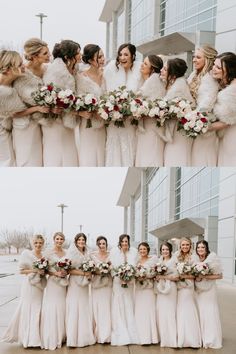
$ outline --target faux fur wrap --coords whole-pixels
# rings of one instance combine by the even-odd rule
[[[217,98],[214,109],[214,113],[217,119],[229,125],[231,125],[236,124],[236,83],[232,83],[229,85],[224,89],[219,92]]]
[[[43,79],[44,83],[47,84],[53,83],[56,86],[64,90],[66,89],[70,89],[71,90],[75,93],[75,76],[72,75],[68,70],[65,63],[64,63],[62,59],[58,58],[53,61],[53,63],[49,64],[45,72]],[[76,118],[72,115],[69,113],[64,113],[62,118],[64,126],[71,129],[75,128],[76,124]]]
[[[128,90],[132,90],[136,92],[142,84],[142,80],[140,71],[141,63],[142,62],[135,61],[131,70],[129,70],[127,74],[121,65],[118,70],[115,64],[114,60],[109,63],[105,69],[104,74],[105,82],[107,91],[112,91],[116,89],[121,86],[126,86]]]

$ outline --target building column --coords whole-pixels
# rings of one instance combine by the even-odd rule
[[[124,25],[125,35],[124,42],[127,43],[129,42],[128,32],[129,24],[129,4],[130,0],[124,0],[124,14],[125,18]]]
[[[167,190],[167,195],[169,196],[168,201],[168,203],[166,213],[167,213],[166,217],[166,221],[171,222],[175,220],[175,214],[176,196],[175,186],[176,176],[176,169],[175,167],[171,168],[170,166],[168,176],[168,182],[167,187],[168,185],[169,190]]]
[[[110,38],[111,22],[106,22],[106,58],[109,59],[110,59],[110,58],[112,55],[112,53],[110,53]]]
[[[153,1],[154,5],[153,3],[154,10],[153,8],[153,35],[154,35],[156,39],[156,37],[160,37],[160,0]]]
[[[114,10],[112,13],[112,53],[110,53],[112,58],[114,58],[116,56],[117,48],[117,14]]]
[[[141,242],[146,241],[145,228],[146,230],[146,171],[143,169],[141,173],[141,211]]]
[[[127,234],[128,232],[128,208],[127,206],[123,208],[124,214],[123,213],[124,217],[124,234]]]
[[[135,237],[134,233],[135,227],[134,222],[135,224],[135,201],[134,196],[131,196],[130,199],[130,233],[131,241],[135,241]]]

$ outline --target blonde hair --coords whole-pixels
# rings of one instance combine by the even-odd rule
[[[200,50],[203,54],[205,60],[205,64],[201,71],[200,72],[196,72],[189,85],[190,91],[194,99],[197,100],[198,92],[201,81],[204,75],[211,71],[214,64],[214,62],[218,53],[214,48],[209,45],[204,45],[201,47],[197,48],[197,50]]]
[[[55,240],[56,236],[59,236],[63,238],[64,241],[65,239],[65,235],[61,232],[56,232],[53,236],[53,240]]]
[[[179,252],[177,258],[179,259],[177,260],[181,262],[185,262],[189,260],[190,260],[190,258],[192,254],[192,242],[190,238],[186,237],[182,237],[180,240],[179,247]],[[190,245],[190,249],[188,253],[189,254],[184,254],[182,250],[181,249],[181,245],[183,241],[187,241]]]
[[[28,40],[27,40],[24,45],[25,57],[25,59],[29,61],[33,59],[33,57],[40,53],[41,49],[48,46],[48,44],[40,39],[36,38],[32,38]]]
[[[45,240],[43,236],[39,234],[37,234],[33,236],[31,241],[32,245],[34,244],[37,239],[38,241],[38,239],[43,241],[43,245],[45,242]]]
[[[0,53],[0,74],[4,74],[11,68],[16,69],[21,65],[22,61],[22,59],[19,53],[15,51],[6,50],[2,50]]]

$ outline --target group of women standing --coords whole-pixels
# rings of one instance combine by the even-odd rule
[[[50,55],[47,43],[37,39],[31,39],[26,42],[24,47],[27,63],[23,66],[23,60],[17,52],[2,50],[0,54],[0,166],[135,166],[139,167],[152,166],[236,166],[236,156],[232,152],[236,127],[236,54],[229,52],[218,55],[215,49],[208,46],[204,46],[196,50],[193,61],[194,71],[186,81],[185,76],[188,67],[183,59],[169,59],[164,65],[161,57],[154,55],[147,56],[142,63],[136,60],[136,47],[128,42],[119,47],[116,60],[112,61],[104,68],[105,62],[103,51],[98,45],[90,44],[85,47],[81,56],[80,44],[70,40],[64,40],[55,45],[52,53],[54,60],[49,64]],[[62,89],[69,89],[77,94],[91,93],[99,98],[104,92],[114,90],[124,85],[131,90],[150,99],[163,98],[171,100],[177,97],[190,101],[192,107],[210,114],[211,122],[207,133],[194,139],[188,138],[177,131],[177,120],[169,119],[164,127],[157,128],[155,118],[142,118],[137,127],[131,124],[132,117],[126,119],[124,129],[111,124],[105,129],[104,120],[95,112],[67,112],[60,108],[50,110],[59,117],[51,121],[43,116],[49,113],[49,108],[36,105],[31,94],[37,90],[39,84],[48,84],[52,82]],[[86,65],[85,71],[78,70],[81,59]],[[87,119],[92,120],[92,128],[86,128]]]
[[[149,255],[150,248],[147,242],[140,243],[137,250],[130,246],[130,236],[125,234],[120,236],[118,246],[108,251],[107,239],[102,235],[97,238],[97,251],[89,252],[86,246],[86,236],[82,233],[76,235],[73,243],[66,253],[63,247],[65,236],[59,232],[54,235],[54,247],[50,250],[43,251],[44,238],[40,235],[35,236],[33,240],[33,251],[27,250],[22,253],[19,265],[21,274],[25,275],[21,296],[18,307],[2,339],[8,342],[19,342],[25,347],[39,347],[53,350],[61,347],[65,341],[68,347],[82,347],[99,343],[110,343],[117,346],[131,344],[155,344],[160,343],[161,347],[181,348],[186,347],[198,348],[202,346],[206,348],[222,348],[222,338],[220,320],[217,302],[215,280],[222,277],[219,260],[215,253],[210,251],[205,240],[196,242],[196,254],[193,253],[191,240],[187,238],[181,238],[178,252],[172,254],[172,245],[168,242],[163,242],[160,248],[160,258]],[[148,270],[158,262],[167,267],[165,275],[158,275],[155,280],[148,277],[129,281],[126,287],[120,286],[125,283],[111,271],[111,275],[104,278],[98,273],[94,275],[89,272],[81,270],[81,264],[91,259],[96,263],[109,261],[114,269],[125,263],[136,267],[143,266]],[[187,274],[180,275],[177,271],[178,262],[185,262],[190,265],[201,262],[208,263],[211,270],[211,274],[194,276]],[[50,263],[47,280],[44,271],[33,268],[33,262],[46,256]],[[55,266],[55,262],[62,261],[65,257],[71,260],[72,264],[71,271],[59,270]],[[38,276],[38,281],[33,280]]]

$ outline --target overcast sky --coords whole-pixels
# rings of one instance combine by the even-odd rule
[[[61,221],[61,209],[56,206],[62,203],[68,205],[64,213],[64,232],[67,239],[72,239],[79,230],[79,225],[83,225],[83,232],[89,233],[90,243],[93,243],[98,235],[103,234],[109,239],[111,244],[116,244],[118,237],[123,231],[123,208],[116,206],[122,187],[127,172],[127,168],[2,168],[0,171],[0,230],[5,228],[14,229],[28,229],[33,228],[35,232],[41,232],[46,234],[50,240],[52,234],[56,231],[60,231]]]
[[[42,12],[48,16],[44,21],[43,28],[43,39],[48,42],[51,50],[55,43],[63,39],[71,39],[80,43],[83,48],[86,43],[95,43],[101,46],[105,51],[105,24],[98,21],[104,5],[105,0],[16,0],[0,0],[0,11],[1,15],[0,26],[0,46],[4,43],[10,44],[14,49],[18,49],[22,48],[24,42],[31,37],[39,37],[40,33],[39,18],[34,15]]]

